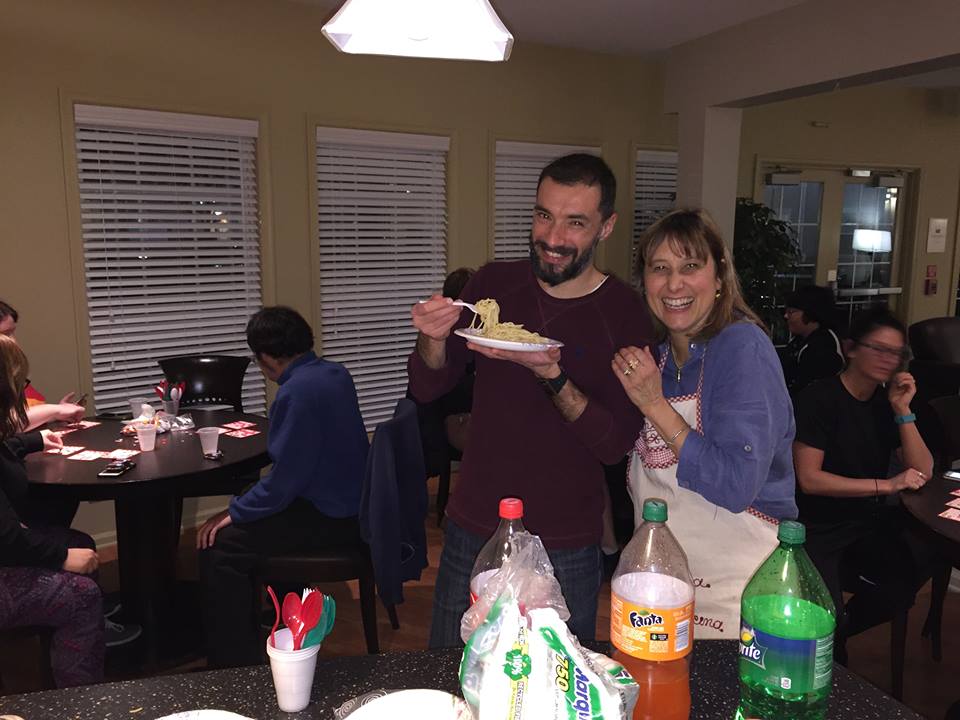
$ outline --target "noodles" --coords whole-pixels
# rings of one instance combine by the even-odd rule
[[[523,329],[522,325],[509,322],[499,322],[499,306],[496,300],[487,298],[479,300],[474,304],[478,312],[474,317],[470,327],[486,338],[525,343],[543,344],[549,341],[539,334]]]

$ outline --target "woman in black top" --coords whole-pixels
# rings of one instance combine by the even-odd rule
[[[27,453],[63,446],[59,438],[48,431],[18,433],[27,424],[24,393],[28,369],[26,358],[14,340],[0,335],[0,629],[36,625],[52,627],[51,660],[54,679],[58,687],[95,683],[103,680],[104,626],[101,591],[90,575],[96,571],[99,560],[91,538],[81,533],[66,529],[42,531],[22,525],[16,507],[27,493],[27,478],[22,459]]]
[[[844,638],[890,619],[896,611],[911,607],[915,593],[929,575],[925,551],[905,530],[905,515],[897,502],[888,502],[896,492],[921,488],[933,473],[933,458],[917,430],[909,404],[916,391],[914,378],[901,369],[907,353],[904,326],[884,308],[874,308],[857,315],[851,324],[847,350],[848,364],[840,375],[816,381],[797,396],[795,409],[797,422],[794,456],[798,488],[799,519],[807,525],[807,550],[824,579],[840,612],[835,647],[837,659],[845,661]],[[894,456],[898,466],[907,468],[891,476],[888,469]],[[855,592],[844,608],[843,591]]]

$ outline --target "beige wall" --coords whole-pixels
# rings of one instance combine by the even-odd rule
[[[753,196],[757,158],[868,167],[877,165],[919,169],[918,201],[915,214],[904,227],[905,237],[901,262],[905,299],[905,317],[909,322],[942,315],[953,315],[959,261],[956,255],[958,189],[960,185],[960,113],[937,102],[937,95],[925,89],[877,85],[776,103],[743,111],[738,196]],[[947,249],[945,253],[927,254],[926,249],[927,224],[930,217],[949,218]],[[922,294],[927,265],[937,265],[939,284],[937,295]],[[830,124],[828,128],[814,128],[812,121]]]
[[[660,69],[631,59],[518,44],[508,64],[442,62],[346,56],[337,53],[319,33],[324,17],[308,5],[280,0],[130,0],[38,1],[0,0],[0,244],[0,296],[15,305],[23,315],[18,335],[32,361],[32,381],[51,398],[78,388],[90,390],[76,187],[72,171],[71,107],[74,101],[251,118],[261,121],[260,159],[265,301],[286,303],[314,316],[317,288],[311,284],[311,130],[315,124],[449,134],[450,266],[482,264],[489,256],[492,146],[496,138],[601,145],[621,184],[621,221],[604,254],[607,267],[624,272],[629,257],[631,154],[635,146],[674,146],[675,121],[663,115]],[[84,509],[79,523],[109,539],[111,510],[107,503]]]

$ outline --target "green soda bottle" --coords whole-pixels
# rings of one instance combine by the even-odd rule
[[[741,699],[735,720],[821,720],[825,718],[831,683],[833,660],[833,638],[836,622],[836,613],[833,601],[820,575],[804,549],[805,527],[800,522],[784,521],[779,526],[778,539],[780,543],[754,574],[742,594],[739,648],[739,668]]]

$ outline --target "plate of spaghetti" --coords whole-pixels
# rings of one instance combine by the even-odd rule
[[[478,345],[499,349],[526,352],[536,352],[563,346],[562,342],[542,336],[534,332],[524,329],[522,325],[510,322],[500,322],[499,317],[499,306],[496,300],[488,299],[478,300],[475,304],[477,311],[470,326],[455,330],[456,334]]]

